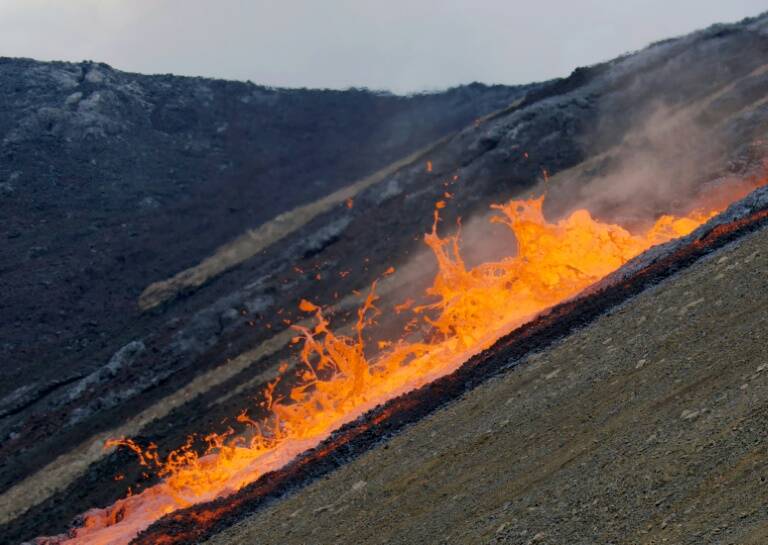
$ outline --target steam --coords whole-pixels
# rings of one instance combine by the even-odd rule
[[[605,151],[596,155],[570,171],[562,174],[548,191],[548,213],[562,216],[583,207],[602,220],[623,225],[631,229],[646,226],[662,213],[684,213],[690,211],[690,206],[701,190],[702,181],[711,176],[722,162],[724,147],[711,129],[707,130],[698,120],[696,107],[674,108],[664,104],[656,104],[650,108],[639,123],[622,135],[613,135],[611,126],[601,125],[593,138],[597,141],[618,140],[617,144]]]
[[[461,229],[461,240],[460,244],[462,257],[467,267],[472,268],[483,263],[498,262],[517,253],[517,242],[513,231],[505,224],[491,222],[491,218],[499,214],[486,214],[481,216],[472,216]]]

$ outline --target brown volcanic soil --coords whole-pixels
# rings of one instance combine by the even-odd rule
[[[761,544],[768,540],[768,456],[764,445],[768,429],[768,363],[765,334],[768,323],[768,230],[763,229],[716,253],[572,335],[551,349],[532,356],[515,370],[490,381],[339,470],[255,514],[209,540],[214,544],[257,543],[269,544],[454,543],[648,544],[667,543],[713,544],[718,543]]]

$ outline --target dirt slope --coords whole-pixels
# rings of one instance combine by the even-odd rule
[[[503,376],[490,382],[329,476],[255,514],[208,541],[217,544],[253,543],[266,544],[468,543],[633,544],[763,544],[768,542],[768,455],[764,442],[768,431],[768,354],[765,349],[768,318],[768,230],[762,230],[719,252],[642,295]]]

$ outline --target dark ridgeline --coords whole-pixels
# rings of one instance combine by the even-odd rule
[[[0,58],[0,213],[2,217],[0,280],[3,286],[0,313],[2,375],[0,399],[34,375],[34,381],[51,378],[45,371],[75,356],[81,364],[66,365],[70,373],[93,368],[92,357],[102,349],[114,346],[115,336],[136,315],[136,298],[150,282],[163,279],[196,263],[234,236],[298,205],[315,200],[513,101],[524,89],[474,84],[440,93],[403,97],[363,90],[283,90],[230,81],[123,73],[100,63],[50,63]]]

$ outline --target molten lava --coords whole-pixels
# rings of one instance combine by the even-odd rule
[[[189,443],[162,459],[153,445],[144,449],[129,439],[113,440],[110,445],[122,445],[135,451],[141,464],[157,471],[162,482],[104,508],[86,512],[83,526],[71,530],[67,544],[124,544],[166,513],[231,494],[325,440],[331,432],[379,404],[455,370],[472,355],[490,346],[497,339],[551,306],[572,297],[650,247],[687,234],[716,214],[719,210],[697,210],[684,217],[662,216],[645,233],[633,234],[620,226],[597,221],[585,210],[578,210],[554,224],[543,218],[543,197],[493,206],[499,214],[493,219],[513,229],[517,243],[516,255],[468,269],[460,255],[459,234],[442,238],[437,234],[438,214],[425,240],[437,259],[439,271],[427,293],[435,302],[415,307],[410,299],[397,307],[398,312],[412,312],[430,331],[420,340],[406,339],[378,342],[381,350],[375,358],[367,358],[363,332],[377,315],[375,282],[359,310],[353,337],[332,332],[321,308],[303,299],[299,310],[315,315],[316,325],[310,329],[296,326],[303,374],[286,399],[274,396],[278,380],[269,384],[263,393],[266,418],[253,421],[244,410],[236,419],[247,427],[248,434],[212,434],[206,437],[209,449],[200,456]]]

